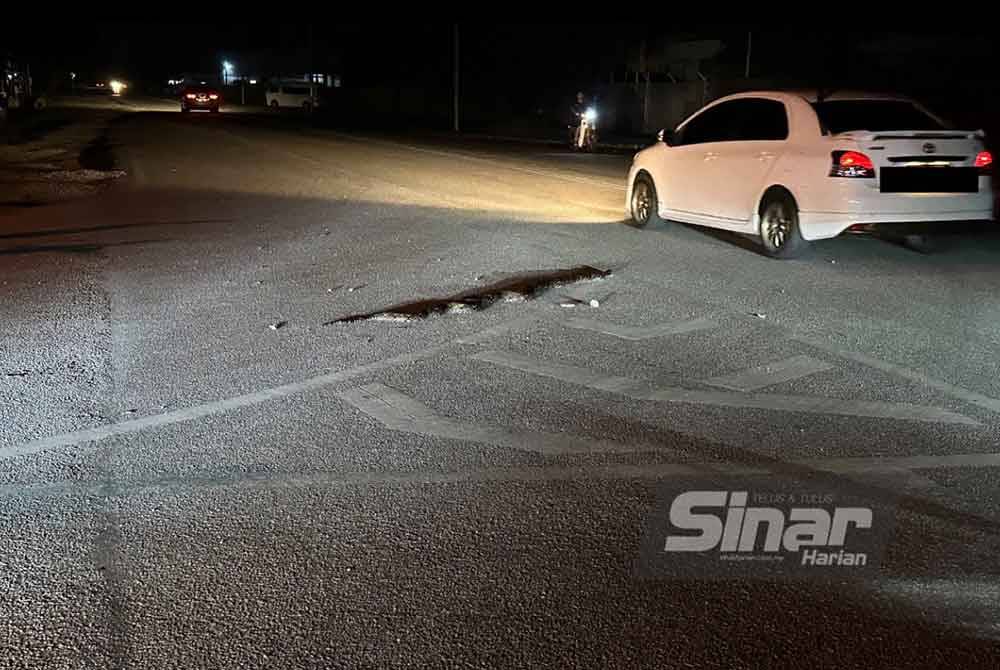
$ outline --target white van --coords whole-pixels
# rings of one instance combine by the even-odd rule
[[[266,92],[266,102],[270,109],[289,108],[296,108],[310,111],[319,106],[319,85],[306,82],[285,82],[271,84]]]

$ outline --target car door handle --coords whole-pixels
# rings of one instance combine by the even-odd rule
[[[773,158],[775,154],[764,151],[766,152],[761,152],[757,154],[757,158],[761,161],[765,161],[769,160]]]
[[[704,159],[705,161],[709,161],[714,160],[718,158],[718,154],[714,152],[706,152],[704,155]]]

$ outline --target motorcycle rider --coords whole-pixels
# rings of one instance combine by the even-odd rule
[[[569,137],[571,145],[577,145],[578,138],[578,134],[586,116],[587,112],[590,107],[583,92],[576,93],[576,98],[570,109],[572,117],[571,123],[569,127]],[[589,131],[592,142],[595,131],[592,123]]]
[[[587,108],[585,96],[583,92],[577,92],[575,101],[571,106],[571,116],[574,126],[579,124],[580,120],[586,111]]]

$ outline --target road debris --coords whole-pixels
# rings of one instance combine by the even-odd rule
[[[761,319],[766,319],[767,315],[763,313],[754,312],[749,315]]]
[[[287,325],[287,321],[282,320],[274,323],[270,324],[269,328],[272,330],[279,330]]]

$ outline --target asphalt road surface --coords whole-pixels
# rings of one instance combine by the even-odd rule
[[[108,145],[127,176],[96,198],[0,215],[0,666],[7,668],[636,667],[995,667],[1000,657],[1000,476],[1000,241],[982,231],[949,237],[935,254],[923,254],[883,239],[852,237],[819,243],[800,261],[770,261],[748,239],[675,224],[640,231],[623,224],[624,177],[630,157],[427,137],[369,136],[302,127],[294,118],[145,112],[125,117],[110,128]],[[824,496],[854,487],[892,510],[893,524],[873,572],[820,571],[804,577],[718,574],[719,560],[692,575],[671,572],[684,558],[643,552],[666,537],[661,502],[678,489],[747,490],[749,477],[763,477],[777,493],[799,485]],[[584,265],[612,271],[611,276],[502,297],[483,310],[459,304],[425,318],[331,321],[417,299],[448,296],[527,273]]]

